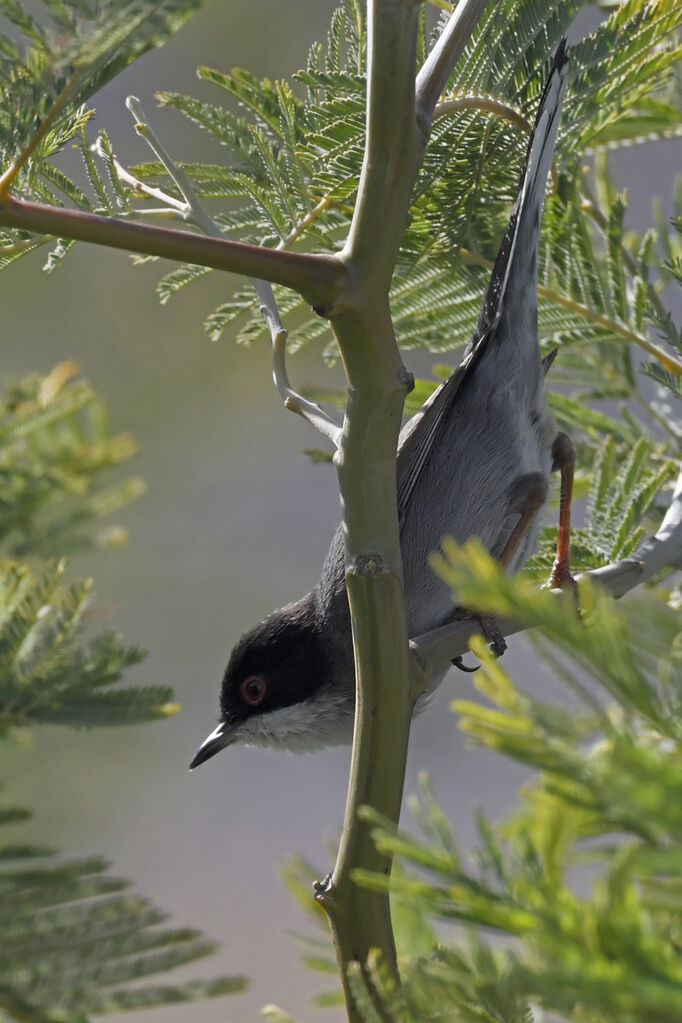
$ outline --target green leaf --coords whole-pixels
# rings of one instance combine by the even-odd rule
[[[75,1022],[87,1015],[169,1004],[242,991],[246,985],[245,978],[236,976],[181,983],[175,985],[139,984],[139,980],[200,959],[213,952],[216,945],[190,928],[160,929],[165,915],[145,899],[128,892],[131,883],[110,874],[107,863],[96,856],[78,861],[52,862],[38,868],[32,864],[36,857],[53,858],[54,851],[33,845],[16,843],[0,846],[0,926],[3,938],[0,954],[0,1000],[12,1019],[60,1018]],[[29,814],[0,806],[0,827]],[[133,979],[138,982],[134,988],[120,987]]]

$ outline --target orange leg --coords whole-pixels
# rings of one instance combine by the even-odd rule
[[[560,588],[567,585],[572,587],[576,585],[570,570],[570,524],[575,462],[575,450],[568,436],[564,433],[559,433],[554,441],[552,452],[554,461],[553,468],[561,471],[559,534],[556,557],[547,586],[554,588]]]

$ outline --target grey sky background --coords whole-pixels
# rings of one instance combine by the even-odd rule
[[[5,743],[0,751],[0,773],[11,799],[36,809],[30,834],[60,846],[67,857],[99,851],[181,925],[199,926],[223,943],[219,954],[186,974],[248,973],[253,982],[245,996],[139,1015],[140,1023],[209,1023],[254,1020],[264,1002],[278,1002],[302,1022],[321,1017],[308,1001],[311,990],[328,987],[297,964],[298,950],[286,932],[311,930],[280,881],[278,870],[288,856],[301,851],[325,873],[330,866],[326,842],[342,821],[349,755],[345,748],[303,758],[245,748],[229,750],[190,776],[186,767],[198,744],[217,721],[218,685],[229,650],[242,631],[273,608],[302,595],[316,580],[339,514],[335,476],[328,466],[313,466],[301,452],[319,442],[304,422],[284,411],[270,381],[270,352],[265,344],[244,351],[228,337],[212,345],[201,328],[202,316],[231,293],[236,279],[215,274],[162,308],[152,296],[160,264],[133,269],[125,255],[81,245],[56,275],[42,275],[40,254],[6,271],[0,281],[3,306],[3,379],[74,357],[109,400],[113,424],[136,434],[142,450],[130,468],[145,477],[150,491],[122,516],[132,535],[126,551],[73,559],[73,574],[95,574],[101,612],[128,640],[148,647],[151,655],[130,677],[173,686],[184,710],[172,721],[136,728],[76,733],[50,727],[35,731],[33,751]],[[199,62],[227,70],[236,65],[275,78],[300,67],[312,40],[324,38],[332,0],[233,0],[229,5],[211,2],[163,50],[145,57],[106,89],[97,100],[97,125],[106,126],[117,152],[127,163],[149,158],[123,105],[126,95],[136,93],[150,115],[158,88],[212,95],[193,75]],[[464,848],[473,843],[473,810],[480,805],[497,818],[509,807],[524,772],[490,754],[468,750],[447,707],[452,697],[469,693],[472,677],[452,672],[431,709],[414,725],[406,792],[414,792],[421,768],[431,772],[437,795],[456,824]],[[651,194],[659,193],[668,207],[674,170],[681,165],[679,143],[666,142],[618,152],[613,161],[617,183],[630,186],[632,226],[648,226]],[[220,152],[173,111],[159,111],[153,122],[177,158],[220,158]],[[506,655],[505,666],[520,683],[551,687],[520,638]],[[329,374],[312,349],[291,362],[296,381],[329,383]],[[407,364],[424,373],[438,358],[408,353]],[[330,1023],[342,1014],[326,1012]]]

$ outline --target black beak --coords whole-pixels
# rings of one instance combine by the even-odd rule
[[[207,761],[231,743],[232,739],[229,730],[229,726],[222,722],[204,741],[192,760],[189,767],[190,771]]]

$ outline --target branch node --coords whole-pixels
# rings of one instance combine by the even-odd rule
[[[322,880],[313,880],[313,888],[317,893],[321,893],[327,890],[330,886],[332,876],[330,871]]]
[[[329,872],[322,880],[313,880],[314,900],[328,913],[333,902],[335,901],[336,887],[333,882],[333,873]]]
[[[417,129],[421,136],[424,145],[427,143],[431,133],[433,119],[434,115],[428,110],[424,106],[422,102],[417,101],[415,108],[415,120]]]
[[[347,570],[347,575],[356,575],[364,577],[376,577],[382,575],[388,574],[389,570],[382,556],[376,553],[369,553],[356,556],[351,563]]]
[[[415,384],[415,378],[413,373],[409,371],[403,366],[402,366],[399,372],[399,381],[405,386],[407,395],[414,390]]]

